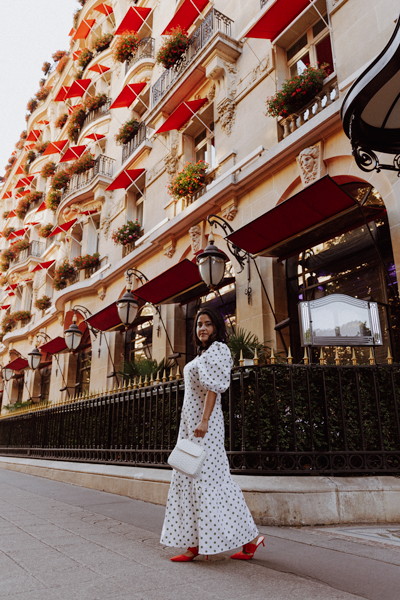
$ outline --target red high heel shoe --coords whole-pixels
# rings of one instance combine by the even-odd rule
[[[186,562],[193,561],[195,557],[197,557],[199,553],[199,551],[197,547],[193,547],[195,548],[188,548],[189,551],[192,552],[193,556],[191,557],[184,554],[179,555],[171,558],[170,560],[174,562]]]
[[[259,536],[256,544],[248,543],[243,546],[243,550],[229,557],[233,559],[244,560],[248,560],[252,559],[257,549],[261,544],[265,546],[264,542],[265,536]]]

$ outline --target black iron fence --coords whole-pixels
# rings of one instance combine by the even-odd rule
[[[347,475],[400,473],[400,430],[399,413],[400,365],[347,366],[275,364],[262,367],[238,367],[233,370],[230,389],[222,396],[226,430],[226,447],[232,473],[272,475]],[[175,445],[184,394],[184,381],[175,379],[141,387],[129,386],[123,389],[41,409],[0,419],[0,454],[5,455],[150,467],[166,467],[169,453]]]

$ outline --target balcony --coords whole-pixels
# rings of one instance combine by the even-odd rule
[[[268,0],[260,0],[260,8],[262,9],[268,2]]]
[[[45,244],[41,242],[37,241],[33,241],[29,243],[29,247],[19,253],[14,260],[10,261],[10,268],[19,264],[23,263],[30,257],[34,257],[38,258],[41,257],[45,250]]]
[[[88,125],[99,118],[109,114],[112,101],[110,100],[102,106],[90,112],[85,119],[82,126],[81,131]]]
[[[86,187],[99,175],[103,175],[112,178],[115,160],[103,155],[99,155],[95,160],[94,167],[83,173],[77,174],[72,176],[68,187],[62,196],[61,204],[65,199],[80,189]]]
[[[202,49],[206,46],[209,41],[218,30],[230,37],[233,21],[215,9],[212,9],[198,28],[193,33],[190,37],[189,45],[186,51],[176,64],[175,66],[165,70],[161,76],[151,88],[152,106],[154,108],[158,102],[162,99],[169,90],[188,68]]]
[[[129,156],[133,154],[133,153],[140,145],[144,140],[148,139],[148,129],[145,124],[146,123],[141,123],[134,137],[128,143],[123,145],[122,152],[122,165],[126,161]]]
[[[133,65],[139,61],[144,58],[148,58],[155,59],[155,40],[150,37],[146,37],[141,40],[138,47],[137,51],[134,56],[130,61],[125,61],[125,76]]]

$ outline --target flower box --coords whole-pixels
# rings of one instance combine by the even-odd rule
[[[63,128],[68,119],[68,115],[67,113],[63,113],[56,119],[55,123],[55,127],[61,129]]]
[[[178,27],[170,31],[172,32],[164,42],[157,54],[156,59],[157,64],[162,64],[167,69],[173,67],[180,59],[187,49],[189,42],[186,32],[182,28]]]
[[[27,249],[28,247],[29,249],[29,241],[24,239],[23,240],[19,240],[13,244],[12,248],[16,256],[22,251]]]
[[[37,142],[35,146],[35,149],[37,153],[37,155],[41,155],[46,149],[50,142],[48,141],[44,141],[46,142]]]
[[[204,184],[206,171],[209,165],[203,161],[198,161],[197,163],[187,162],[182,170],[169,182],[168,189],[168,193],[176,198],[183,198],[189,196],[197,191]]]
[[[40,173],[42,177],[46,179],[49,177],[51,177],[55,174],[56,170],[56,164],[52,161],[48,161],[43,167]]]
[[[54,226],[50,223],[43,225],[38,228],[38,233],[39,237],[44,238],[50,237],[49,236],[54,227],[52,227]]]
[[[53,190],[48,193],[48,194],[46,198],[46,208],[54,212],[56,212],[57,209],[61,201],[61,192],[58,190]]]
[[[37,299],[34,304],[35,307],[40,310],[45,310],[51,306],[52,302],[51,303],[51,298],[45,295],[40,298]]]
[[[27,110],[32,114],[37,107],[38,105],[38,101],[36,98],[32,98],[28,101],[27,106]]]
[[[69,280],[75,278],[76,274],[76,270],[74,266],[66,261],[58,267],[55,270],[52,284],[54,289],[59,290],[64,289],[67,285]]]
[[[119,146],[127,143],[133,139],[137,132],[139,128],[140,124],[136,119],[130,119],[123,124],[119,130],[115,137],[116,142]]]
[[[83,105],[83,108],[87,114],[92,111],[97,109],[104,105],[109,101],[109,96],[108,98],[107,94],[101,93],[102,94],[98,94],[95,96],[89,96],[85,101]]]
[[[66,55],[59,60],[56,69],[57,73],[60,74],[63,72],[68,61],[68,56]]]
[[[68,171],[66,170],[60,170],[54,174],[52,181],[51,186],[52,191],[56,190],[60,190],[64,188],[69,187],[68,186],[70,179],[70,175]]]
[[[94,50],[99,53],[100,53],[107,49],[110,45],[113,39],[113,35],[111,33],[107,33],[102,36],[94,40],[92,44],[92,50]]]
[[[65,51],[60,50],[53,53],[52,58],[54,61],[55,62],[59,62],[63,57],[67,55],[67,52]]]
[[[131,31],[121,34],[123,35],[118,36],[118,40],[114,48],[113,55],[114,61],[122,63],[126,61],[130,61],[136,52],[139,46],[140,40],[136,32]]]
[[[95,267],[99,264],[99,257],[100,257],[99,253],[96,253],[92,255],[87,254],[83,256],[79,256],[73,259],[73,263],[75,268],[79,271],[79,270],[88,269]]]
[[[42,70],[46,77],[49,72],[51,68],[51,63],[46,61],[46,62],[43,63]]]
[[[42,86],[35,95],[35,96],[38,101],[42,101],[46,100],[52,88],[48,86]]]
[[[125,246],[125,245],[134,243],[140,236],[141,231],[141,227],[140,223],[136,220],[135,222],[129,221],[124,225],[116,230],[113,231],[111,235],[112,239],[116,245],[120,245]]]
[[[70,141],[75,141],[79,135],[83,125],[83,123],[86,117],[86,112],[81,106],[77,106],[72,112],[68,120],[67,131],[67,135]]]
[[[83,173],[94,167],[95,161],[94,157],[89,151],[82,155],[82,156],[72,163],[68,170],[70,176],[78,174]]]
[[[82,71],[86,68],[93,58],[94,56],[93,52],[88,48],[84,48],[86,49],[83,49],[78,59],[78,64]]]

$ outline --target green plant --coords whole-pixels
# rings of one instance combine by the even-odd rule
[[[26,164],[29,170],[29,167],[34,160],[36,159],[37,155],[35,151],[33,150],[29,150],[26,155]]]
[[[163,359],[159,362],[153,359],[143,358],[138,358],[133,361],[124,361],[122,368],[117,372],[127,381],[140,377],[145,378],[146,374],[149,379],[153,373],[154,379],[159,372],[161,378],[165,369],[168,370],[173,366],[173,362]]]
[[[52,88],[48,86],[43,86],[36,92],[35,96],[38,101],[46,100],[46,99],[50,93],[50,92]]]
[[[70,175],[68,171],[66,170],[60,170],[54,174],[51,185],[51,189],[52,191],[56,190],[60,190],[64,188],[69,187],[68,186],[70,179]]]
[[[7,276],[3,275],[4,276],[0,276],[0,285],[3,286],[7,285],[8,281],[8,280]]]
[[[134,222],[129,220],[127,223],[116,230],[113,231],[111,235],[112,239],[116,245],[125,245],[130,244],[140,237],[141,225],[137,220]]]
[[[88,254],[74,258],[73,261],[74,267],[78,270],[95,267],[99,264],[99,260],[100,254],[96,253],[92,255]]]
[[[86,49],[83,49],[79,57],[78,62],[79,67],[83,70],[86,68],[93,58],[93,52],[88,48],[84,48]]]
[[[25,216],[28,210],[30,205],[30,202],[27,195],[19,200],[17,205],[15,209],[16,216],[20,219],[24,219]]]
[[[26,310],[22,310],[11,313],[14,317],[17,322],[20,321],[21,321],[32,318],[31,317],[31,312]]]
[[[235,364],[239,362],[241,351],[243,354],[243,359],[254,359],[255,350],[257,350],[258,358],[262,360],[265,356],[265,348],[259,341],[257,335],[251,333],[242,328],[237,326],[235,333],[230,334],[227,341],[227,344],[231,351]]]
[[[36,98],[32,98],[28,101],[27,106],[27,110],[32,114],[37,107],[38,105],[38,101]]]
[[[20,187],[17,189],[17,193],[20,194],[23,192],[24,192],[25,188],[24,187]]]
[[[118,132],[115,136],[116,143],[119,145],[126,144],[134,137],[138,130],[139,126],[139,122],[135,119],[130,119],[123,124],[120,128]]]
[[[113,35],[111,33],[107,33],[97,38],[92,42],[92,50],[94,50],[99,53],[100,53],[105,50],[109,47],[113,39]]]
[[[203,185],[206,171],[209,165],[203,161],[198,161],[197,163],[187,162],[184,167],[168,184],[168,193],[177,198],[185,197],[195,192],[200,187]]]
[[[156,59],[157,64],[162,64],[167,69],[171,68],[181,57],[186,50],[189,42],[186,32],[180,27],[171,30],[171,33],[166,40],[165,40],[157,54]]]
[[[87,113],[88,113],[99,108],[104,105],[109,101],[109,97],[105,94],[104,93],[100,93],[95,96],[89,96],[84,102],[83,106],[83,110]]]
[[[76,10],[73,15],[73,26],[76,30],[78,25],[80,14],[82,9],[76,9]]]
[[[82,156],[72,163],[72,164],[69,168],[69,175],[71,176],[77,174],[83,173],[90,169],[94,167],[95,161],[94,157],[89,151],[82,155]]]
[[[14,243],[12,247],[14,252],[16,256],[22,251],[28,248],[29,248],[29,240],[21,239],[23,240],[18,240],[18,241]]]
[[[57,190],[53,190],[48,193],[48,194],[46,198],[46,208],[51,210],[55,213],[61,201],[61,191]]]
[[[28,401],[22,402],[23,401],[18,401],[13,404],[9,404],[4,406],[9,412],[11,412],[24,408],[28,408],[33,405],[33,401],[29,400]]]
[[[53,229],[53,225],[50,223],[43,225],[38,228],[38,233],[39,237],[46,238],[48,237]]]
[[[86,117],[86,113],[84,109],[80,106],[75,107],[68,119],[67,131],[67,135],[70,141],[75,141],[79,134],[82,128],[84,121]]]
[[[123,35],[118,36],[118,40],[114,48],[113,54],[113,58],[115,62],[121,62],[129,61],[133,57],[136,52],[139,45],[140,40],[136,32],[130,31],[122,34]]]
[[[15,231],[15,227],[8,227],[4,229],[3,234],[3,236],[6,240],[7,239],[11,232]]]
[[[54,289],[59,290],[64,289],[68,283],[68,279],[70,279],[74,277],[76,273],[75,267],[67,261],[66,261],[54,270],[54,275],[52,284]]]
[[[267,98],[266,106],[267,110],[267,116],[280,117],[285,117],[296,112],[315,97],[316,94],[322,89],[324,80],[327,76],[327,71],[328,65],[325,63],[317,68],[309,66],[299,75],[290,78],[285,81],[281,90],[271,97]]]
[[[63,72],[68,61],[68,57],[69,56],[65,55],[59,61],[56,68],[57,73],[60,74]]]
[[[55,61],[53,62],[57,62],[62,58],[67,55],[67,52],[65,51],[60,50],[53,53],[52,58]]]
[[[37,142],[35,146],[35,149],[37,153],[37,155],[41,155],[46,149],[50,142],[49,141],[46,141],[42,142]]]
[[[7,211],[4,211],[2,217],[4,218],[2,219],[7,219],[9,214],[10,214],[11,211],[9,210],[5,210]]]
[[[56,119],[55,123],[55,127],[61,129],[63,128],[68,119],[68,115],[67,113],[63,113]]]
[[[14,313],[10,313],[4,317],[1,324],[1,330],[3,335],[4,335],[12,330],[15,326],[17,322],[15,318]]]
[[[43,167],[40,173],[42,177],[46,179],[49,177],[51,177],[55,174],[56,170],[56,164],[52,161],[48,161]]]
[[[44,73],[46,77],[51,68],[51,63],[49,62],[44,62],[42,68],[43,73]]]
[[[40,298],[36,299],[34,306],[39,310],[45,310],[50,307],[52,302],[50,297],[46,295],[44,295]]]

